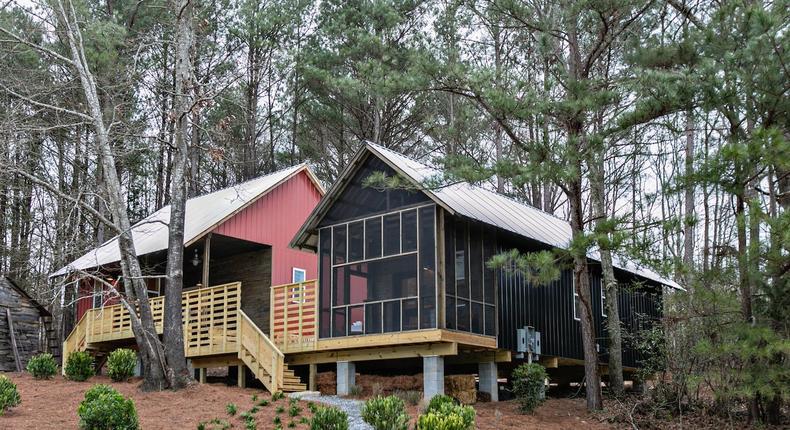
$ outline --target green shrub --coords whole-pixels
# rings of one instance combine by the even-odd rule
[[[21,398],[15,384],[8,378],[4,375],[0,375],[0,416],[2,416],[7,410],[20,404],[21,402]]]
[[[139,423],[134,403],[131,399],[127,399],[110,386],[100,384],[94,386],[87,391],[84,400],[79,404],[78,411],[80,428],[86,430],[139,430]]]
[[[87,351],[75,351],[70,354],[67,360],[65,368],[65,373],[67,378],[74,381],[84,381],[93,376],[94,374],[93,358]]]
[[[425,412],[438,411],[442,405],[447,404],[454,405],[458,403],[451,397],[447,395],[442,394],[438,394],[431,398],[426,408],[425,407]]]
[[[300,415],[302,411],[302,408],[297,405],[299,404],[291,404],[289,408],[288,413],[290,417],[295,417]]]
[[[337,408],[331,407],[322,407],[317,409],[311,422],[310,430],[348,430],[348,417],[346,413]]]
[[[107,361],[108,371],[108,376],[114,381],[119,382],[128,380],[134,373],[137,362],[137,355],[134,350],[122,348],[114,350],[109,356]]]
[[[512,375],[513,385],[512,391],[519,402],[522,413],[529,413],[533,412],[535,408],[545,401],[545,381],[548,377],[544,367],[535,363],[530,364],[523,364],[515,369]]]
[[[376,397],[365,402],[361,412],[362,419],[376,430],[408,430],[409,418],[405,411],[405,406],[403,400],[395,396],[389,396],[387,397]]]
[[[475,412],[472,407],[456,404],[454,400],[446,395],[445,398],[429,403],[425,413],[418,418],[417,427],[418,430],[470,430],[474,429],[475,423]]]
[[[226,410],[228,414],[228,415],[232,416],[236,415],[238,409],[236,405],[233,403],[228,403],[226,406]]]
[[[273,393],[271,397],[272,402],[275,402],[285,397],[284,393],[282,391],[278,391],[274,393]]]
[[[27,363],[26,369],[35,379],[48,379],[53,377],[57,371],[57,364],[51,353],[43,353],[33,356]]]
[[[222,420],[217,418],[211,419],[213,420],[199,422],[197,426],[198,430],[227,430],[231,428],[232,424],[226,420]]]

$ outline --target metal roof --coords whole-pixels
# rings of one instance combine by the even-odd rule
[[[453,214],[464,216],[540,242],[556,248],[568,249],[572,235],[571,227],[568,222],[536,208],[482,187],[463,182],[441,187],[427,187],[422,190],[438,204]],[[383,160],[395,170],[421,187],[424,183],[444,177],[441,171],[408,157],[368,141],[354,159],[352,165],[360,161],[362,152],[369,151]],[[662,276],[650,269],[621,256],[613,255],[614,267],[675,288],[681,288],[677,283]],[[315,238],[311,237],[310,230],[314,230],[333,196],[340,192],[340,187],[336,184],[308,220],[292,243],[297,246],[314,242]],[[587,255],[593,260],[600,261],[599,253],[595,249]],[[347,168],[339,182],[343,183],[343,177],[350,176]]]
[[[319,190],[323,193],[323,189],[306,164],[300,164],[243,183],[190,199],[186,203],[184,231],[184,245],[188,246],[201,238],[220,224],[301,171],[305,171]],[[138,256],[168,249],[168,225],[171,207],[167,205],[134,225],[132,231],[136,252]],[[95,268],[120,261],[120,252],[116,236],[50,275],[52,277],[63,275],[75,271]]]

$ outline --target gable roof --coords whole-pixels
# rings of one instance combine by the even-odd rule
[[[568,222],[541,210],[485,188],[468,183],[463,182],[433,189],[423,189],[424,193],[440,206],[452,214],[466,217],[557,248],[565,249],[569,246],[572,235],[571,227]],[[315,249],[317,240],[314,236],[314,231],[333,200],[347,184],[350,174],[369,152],[384,161],[397,172],[420,186],[429,180],[443,177],[441,171],[408,157],[368,141],[358,152],[341,175],[339,180],[315,209],[292,242],[291,246]],[[662,276],[650,269],[620,256],[613,255],[613,262],[615,267],[674,288],[681,288],[677,283]],[[600,261],[599,253],[593,249],[588,255],[592,260]]]
[[[304,171],[323,195],[324,190],[306,164],[299,164],[246,182],[186,200],[186,205],[184,229],[184,245],[188,246],[200,239],[219,225],[289,179]],[[138,256],[168,249],[168,225],[171,207],[168,205],[158,210],[134,225],[132,231],[136,252]],[[74,271],[95,268],[120,261],[120,252],[116,236],[50,275],[50,277],[60,276]]]
[[[14,282],[10,277],[4,275],[0,277],[0,288],[10,288],[15,290],[22,296],[28,299],[39,311],[41,315],[46,316],[51,316],[51,313],[42,305],[37,301],[30,296],[26,291]]]

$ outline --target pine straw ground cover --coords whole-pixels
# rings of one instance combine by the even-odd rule
[[[178,392],[169,391],[145,393],[138,390],[139,379],[126,383],[115,383],[105,376],[95,376],[84,382],[69,381],[58,375],[50,381],[35,380],[29,373],[8,373],[7,375],[18,387],[22,400],[21,404],[0,417],[0,429],[76,429],[78,425],[77,407],[87,389],[98,383],[110,385],[123,395],[134,400],[142,429],[196,429],[199,422],[216,418],[228,420],[236,430],[245,428],[244,421],[239,415],[251,409],[254,404],[264,399],[271,400],[271,395],[263,389],[244,389],[217,384],[199,384]],[[255,415],[258,429],[270,429],[274,427],[273,422],[276,408],[281,405],[285,411],[280,414],[284,429],[292,418],[288,415],[289,405],[287,397],[260,409]],[[296,422],[296,429],[307,429],[308,425],[299,423],[301,417],[311,418],[306,402],[300,402],[301,411],[300,416],[292,419]],[[237,404],[238,413],[233,417],[229,417],[225,407],[229,403]],[[253,394],[258,396],[257,402],[253,402]]]

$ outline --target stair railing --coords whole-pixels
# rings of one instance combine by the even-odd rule
[[[240,355],[244,361],[243,350],[250,354],[261,368],[268,374],[268,379],[262,375],[256,375],[266,387],[269,391],[273,393],[277,391],[283,386],[284,354],[260,329],[242,310],[239,310],[240,344]],[[254,370],[256,365],[248,362],[246,364]]]

